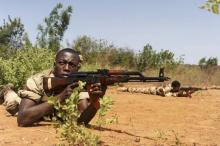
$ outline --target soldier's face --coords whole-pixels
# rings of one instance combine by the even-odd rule
[[[64,52],[58,55],[56,59],[54,65],[54,75],[57,77],[67,77],[72,73],[77,72],[79,69],[80,60],[78,55],[76,54],[71,53],[67,52]]]

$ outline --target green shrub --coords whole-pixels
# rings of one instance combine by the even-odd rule
[[[52,104],[56,110],[55,116],[53,117],[53,121],[57,122],[56,129],[60,136],[60,139],[68,142],[68,145],[75,145],[92,146],[96,146],[98,142],[99,137],[93,134],[87,129],[83,126],[78,125],[77,122],[76,122],[80,115],[79,110],[78,112],[77,106],[79,98],[79,94],[85,84],[81,82],[79,82],[79,87],[75,88],[71,97],[66,99],[62,104],[57,100],[53,97],[50,97],[48,103]]]
[[[8,59],[6,59],[0,58],[0,73],[1,77],[0,80],[0,84],[2,84],[13,83],[15,85],[16,89],[21,88],[24,83],[28,77],[34,74],[50,68],[52,67],[55,53],[49,50],[45,49],[27,48],[29,49],[24,49],[18,50],[14,56]]]
[[[136,69],[140,71],[144,71],[145,69],[156,68],[164,67],[167,68],[172,68],[176,67],[176,65],[183,63],[183,59],[181,56],[179,59],[175,59],[174,57],[174,53],[168,50],[162,50],[159,52],[154,51],[151,45],[147,44],[148,45],[144,46],[143,50],[136,55]]]
[[[115,114],[111,117],[110,118],[106,118],[107,113],[111,110],[113,105],[114,105],[114,103],[111,97],[104,96],[104,97],[100,99],[100,109],[98,110],[96,123],[99,127],[103,126],[107,124],[116,123],[118,123],[118,118],[117,114]]]

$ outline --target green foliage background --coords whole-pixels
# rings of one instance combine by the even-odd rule
[[[140,49],[140,51],[135,53],[132,49],[126,48],[117,47],[113,44],[112,44],[105,40],[97,40],[92,38],[88,36],[81,36],[76,39],[73,44],[72,48],[81,52],[82,56],[84,57],[84,61],[88,64],[93,65],[99,65],[102,67],[116,67],[135,70],[144,71],[145,69],[154,68],[166,67],[170,68],[174,67],[179,64],[183,63],[183,58],[179,57],[180,58],[175,58],[175,54],[174,53],[169,51],[170,50],[162,50],[158,52],[156,52],[150,44],[148,44],[142,49]]]
[[[209,10],[207,11],[211,12],[215,14],[219,14],[219,8],[220,0],[208,0],[203,4],[202,4],[201,8],[204,9]]]
[[[16,89],[21,88],[28,77],[34,74],[42,71],[48,69],[52,68],[52,66],[54,61],[54,57],[55,53],[47,49],[31,48],[24,48],[26,49],[21,49],[17,51],[16,52],[13,56],[8,59],[0,58],[0,76],[1,76],[0,80],[0,84],[3,84],[12,83],[15,85]]]

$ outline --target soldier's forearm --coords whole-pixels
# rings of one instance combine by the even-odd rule
[[[98,109],[91,104],[81,113],[81,114],[77,121],[78,124],[88,125],[88,123],[92,120],[96,113]]]
[[[19,110],[18,121],[18,125],[22,127],[29,126],[30,126],[34,123],[38,121],[43,117],[52,113],[53,111],[53,105],[50,105],[50,104],[46,102],[38,105],[37,105],[24,109],[20,111]]]

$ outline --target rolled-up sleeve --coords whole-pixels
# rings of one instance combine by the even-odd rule
[[[28,98],[32,100],[37,101],[37,102],[41,100],[42,96],[44,95],[42,81],[42,75],[36,75],[38,76],[30,77],[26,82],[25,89],[23,90],[19,90],[18,93],[21,98]]]

